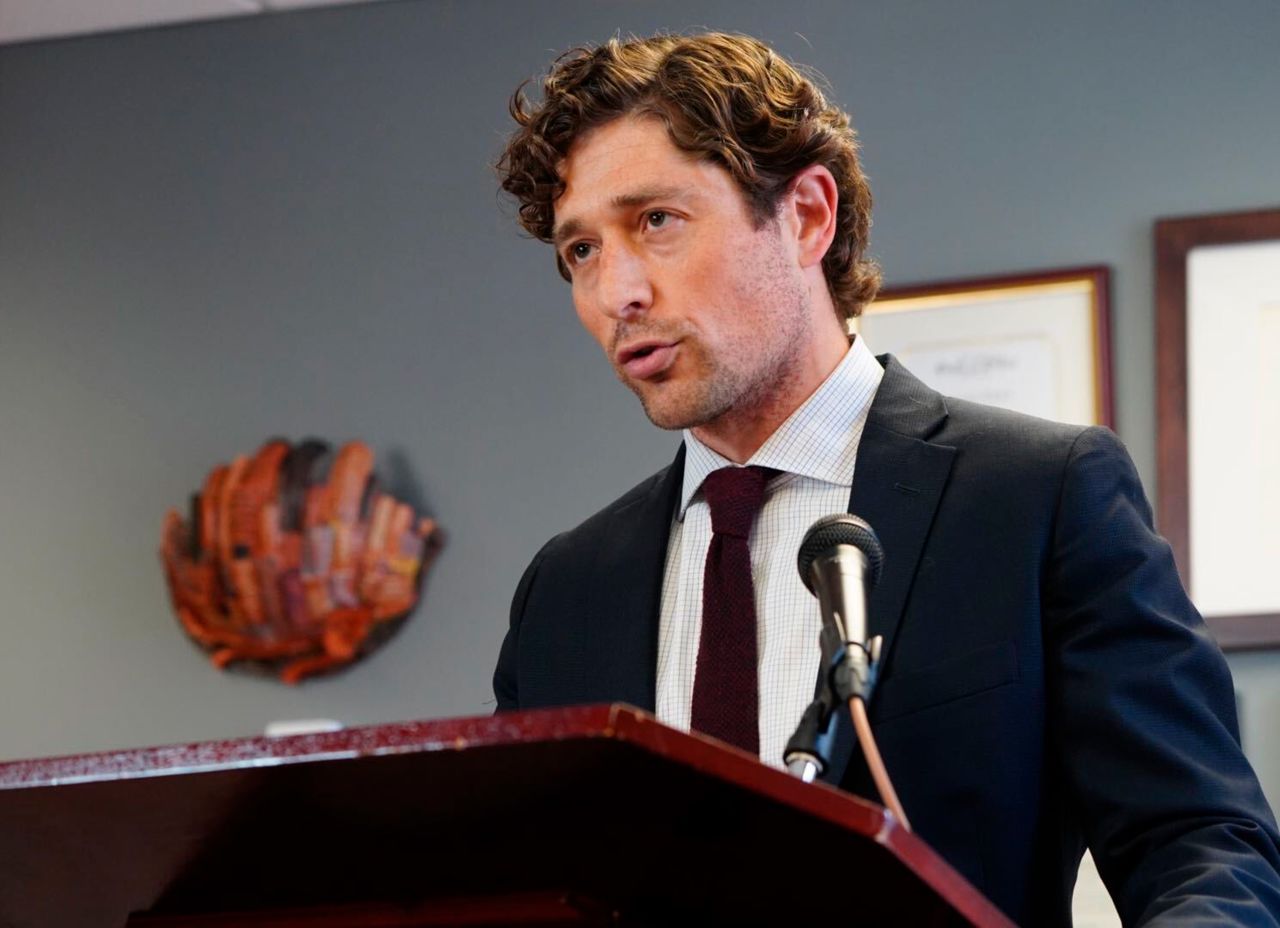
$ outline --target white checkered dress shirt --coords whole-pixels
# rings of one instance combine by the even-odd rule
[[[782,471],[767,486],[765,500],[749,538],[757,619],[760,748],[762,761],[781,768],[783,750],[813,696],[821,659],[819,640],[821,621],[816,598],[802,585],[796,566],[797,551],[807,529],[821,516],[847,511],[859,443],[883,370],[859,337],[838,366],[816,391],[778,428],[747,463]],[[688,731],[701,625],[704,567],[712,533],[709,508],[700,491],[704,478],[714,470],[733,465],[685,431],[686,454],[681,505],[672,522],[664,576],[658,648],[656,713],[664,723]]]

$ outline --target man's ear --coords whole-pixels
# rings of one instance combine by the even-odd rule
[[[788,186],[788,196],[786,206],[796,236],[797,256],[801,267],[820,265],[835,236],[837,210],[839,195],[835,178],[825,166],[815,164],[804,168],[794,176]]]

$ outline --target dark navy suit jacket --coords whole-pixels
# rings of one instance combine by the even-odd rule
[[[1151,514],[1132,462],[1109,430],[1055,424],[938,395],[889,357],[861,440],[849,508],[876,528],[885,550],[884,572],[869,605],[871,634],[883,634],[882,671],[870,713],[881,752],[916,831],[1016,922],[1028,925],[1070,925],[1070,899],[1080,856],[1088,845],[1126,925],[1280,924],[1280,836],[1251,769],[1240,751],[1232,685],[1224,659],[1182,589],[1167,544],[1151,529]],[[620,701],[653,711],[660,596],[669,530],[681,486],[683,453],[672,464],[539,552],[519,583],[494,680],[499,710]],[[830,778],[860,795],[877,796],[848,736]]]

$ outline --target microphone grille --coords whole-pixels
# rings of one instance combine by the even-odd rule
[[[809,570],[815,560],[840,545],[850,545],[861,551],[867,560],[867,592],[874,588],[879,579],[884,559],[883,549],[875,532],[867,522],[853,514],[839,513],[820,518],[809,528],[799,548],[797,564],[801,578],[807,588],[816,595]]]

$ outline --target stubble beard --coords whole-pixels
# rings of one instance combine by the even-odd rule
[[[799,286],[781,286],[775,277],[765,288],[772,305],[764,321],[765,329],[756,335],[741,332],[715,356],[690,332],[680,339],[678,364],[684,367],[683,376],[660,379],[648,384],[631,381],[619,368],[616,375],[639,399],[646,415],[656,427],[668,430],[722,427],[763,416],[778,402],[786,400],[799,378],[800,356],[809,339],[813,323],[806,293]],[[761,301],[761,290],[743,296],[754,301]],[[673,333],[646,333],[670,338]]]

